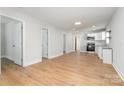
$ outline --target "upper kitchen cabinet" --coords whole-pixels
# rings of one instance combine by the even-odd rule
[[[106,44],[109,45],[111,37],[111,30],[106,30]]]
[[[102,32],[95,33],[95,40],[105,40],[105,34],[106,36],[105,32],[106,31]]]
[[[94,41],[95,39],[95,34],[93,33],[87,33],[87,40],[90,41]]]
[[[87,37],[95,37],[95,33],[89,33],[88,32]]]
[[[95,32],[87,33],[87,38],[94,38],[96,40],[106,40],[106,32],[104,31],[100,32]]]

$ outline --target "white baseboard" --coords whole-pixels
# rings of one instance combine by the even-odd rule
[[[49,56],[48,59],[50,59],[58,57],[63,55],[63,53],[61,53],[53,56]]]
[[[38,63],[42,62],[42,59],[40,58],[38,59],[36,59],[29,62],[23,62],[23,67],[25,67]]]
[[[69,50],[71,51],[67,51],[64,53],[70,53],[76,51],[74,50]]]
[[[2,55],[1,58],[6,58],[6,56],[4,55]]]
[[[2,56],[1,58],[6,58],[11,60],[14,61],[14,59],[8,56],[4,56],[6,55]]]
[[[112,65],[120,77],[123,81],[124,83],[124,74],[120,71],[119,71],[118,67],[114,64],[112,64]]]
[[[79,52],[85,53],[88,51],[81,51]]]
[[[7,58],[13,61],[14,61],[14,59],[8,56],[4,57]]]

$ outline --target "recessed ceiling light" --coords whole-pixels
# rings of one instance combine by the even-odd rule
[[[78,25],[82,24],[80,23],[82,22],[76,22],[73,24]]]

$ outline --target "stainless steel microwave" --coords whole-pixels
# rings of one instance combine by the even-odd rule
[[[87,40],[95,40],[95,37],[89,37],[88,35]]]

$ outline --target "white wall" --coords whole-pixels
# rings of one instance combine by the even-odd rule
[[[41,33],[42,27],[43,25],[47,25],[48,29],[48,41],[49,45],[48,50],[49,53],[48,58],[51,58],[62,55],[63,53],[63,32],[62,30],[55,27],[51,25],[44,23],[43,23],[39,20],[21,11],[16,10],[11,8],[0,8],[0,14],[6,16],[16,19],[23,22],[24,25],[23,30],[24,30],[23,33],[23,66],[27,66],[38,62],[41,62],[42,58],[42,31]]]
[[[24,25],[23,30],[23,66],[27,66],[38,62],[41,62],[42,53],[42,49],[41,34],[41,24],[39,20],[34,18],[35,17],[32,17],[29,15],[20,11],[12,9],[13,8],[0,8],[0,15],[8,16],[12,18],[17,19],[23,22]]]
[[[116,12],[112,19],[111,24],[111,28],[112,34],[111,32],[112,39],[110,43],[111,43],[110,46],[111,47],[113,48],[113,63],[117,68],[119,71],[123,76],[124,78],[124,8],[119,8]]]
[[[74,51],[75,51],[75,40],[74,36],[75,38],[74,32],[67,32],[66,35],[66,53],[68,53]]]
[[[63,55],[63,31],[53,26],[48,25],[48,58],[53,58],[58,56]]]
[[[79,35],[80,33],[80,51],[82,52],[86,52],[86,44],[87,46],[86,33],[88,33],[84,31],[80,31]]]

